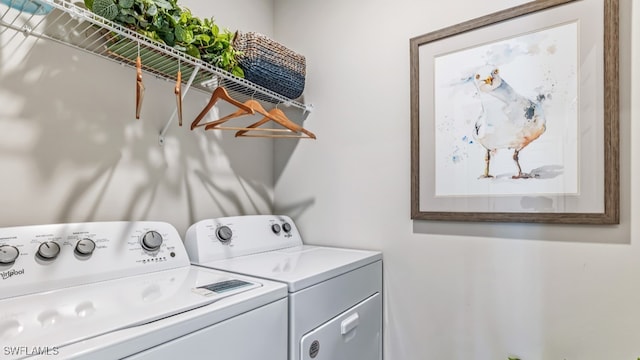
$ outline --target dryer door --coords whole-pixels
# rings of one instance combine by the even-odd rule
[[[382,310],[382,301],[380,293],[376,293],[358,304],[303,336],[301,340],[301,352],[300,359],[307,360],[379,360],[383,357],[381,352]]]

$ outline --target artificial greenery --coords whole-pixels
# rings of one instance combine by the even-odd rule
[[[232,47],[233,33],[226,29],[221,30],[212,18],[201,19],[192,15],[191,11],[178,5],[176,0],[84,0],[85,6],[96,14],[140,33],[153,40],[158,41],[229,72],[239,77],[244,77],[244,74],[238,63],[237,58],[240,53]]]

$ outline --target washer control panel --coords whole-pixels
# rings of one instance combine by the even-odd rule
[[[303,245],[301,237],[294,223],[288,216],[268,215],[250,215],[246,216],[227,217],[203,220],[193,225],[189,228],[185,237],[185,245],[192,262],[203,263],[223,259]]]
[[[5,228],[0,228],[0,286],[3,290],[0,294],[0,299],[58,288],[142,274],[185,266],[189,266],[189,259],[180,236],[172,225],[164,222],[138,221],[140,222],[97,222],[28,226]]]

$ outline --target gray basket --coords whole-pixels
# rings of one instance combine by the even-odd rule
[[[306,68],[306,62],[305,57],[287,48],[281,44],[261,34],[253,32],[242,33],[237,31],[234,42],[234,47],[243,53],[238,59],[239,63],[245,74],[245,79],[290,99],[295,99],[301,96],[305,86]]]

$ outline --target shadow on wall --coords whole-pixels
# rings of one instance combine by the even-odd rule
[[[413,220],[413,232],[419,234],[433,234],[459,236],[474,238],[533,240],[542,240],[568,242],[585,243],[630,244],[629,224],[613,225],[602,226],[582,225],[537,224],[519,223],[497,223],[433,222]],[[625,223],[629,219],[620,219]]]
[[[276,147],[276,157],[274,165],[274,172],[275,181],[278,181],[285,169],[287,164],[294,152],[300,141],[318,141],[311,139],[290,139],[286,140],[278,140]],[[285,113],[292,121],[301,126],[304,126],[303,122],[306,115],[310,113],[305,113],[301,110],[284,108],[282,109]],[[312,112],[310,116],[314,116]]]
[[[204,217],[266,213],[272,211],[273,169],[273,142],[266,140],[235,139],[232,134],[188,132],[188,121],[199,112],[203,104],[196,104],[185,111],[186,129],[170,129],[168,137],[175,138],[162,148],[158,143],[158,134],[173,110],[173,97],[170,101],[151,100],[161,81],[145,74],[146,93],[142,120],[135,121],[134,115],[134,70],[118,71],[118,65],[71,49],[65,46],[41,40],[24,45],[24,35],[0,27],[0,80],[0,97],[3,103],[9,99],[11,104],[0,111],[0,127],[8,130],[19,128],[33,138],[16,143],[0,141],[0,159],[14,156],[31,163],[39,187],[50,188],[62,177],[66,178],[64,189],[71,189],[55,198],[63,201],[56,205],[55,222],[107,220],[102,208],[105,202],[115,202],[121,210],[108,216],[114,219],[147,219],[156,206],[173,206],[176,212],[186,213],[187,220],[180,214],[180,219],[190,224]],[[207,204],[207,210],[201,212],[195,203]],[[0,198],[5,198],[12,190],[5,187]],[[18,56],[18,44],[21,52],[29,51],[27,55]],[[172,85],[162,85],[162,94]],[[5,57],[10,50],[14,51],[10,57]]]
[[[220,139],[226,143],[227,154],[230,162],[234,168],[239,170],[238,173],[242,173],[247,170],[242,168],[253,166],[251,159],[256,155],[246,151],[246,146],[247,142],[255,141],[255,138],[235,138],[235,131],[223,131]],[[271,171],[271,176],[272,184],[276,183],[284,171],[287,163],[295,151],[300,142],[311,141],[316,141],[309,139],[287,138],[285,139],[278,139],[272,142],[273,165]],[[306,212],[315,202],[314,197],[290,204],[270,209],[273,214],[285,214],[290,216],[294,219]],[[298,109],[293,109],[280,106],[279,108],[284,111],[287,117],[296,124],[303,126],[304,118],[304,114],[302,110]],[[232,126],[247,126],[261,119],[263,115],[257,115],[253,116],[245,116],[245,119],[235,122]],[[263,127],[281,128],[278,124],[268,124]],[[206,181],[204,174],[200,174],[202,181]],[[272,106],[265,109],[270,110]]]

